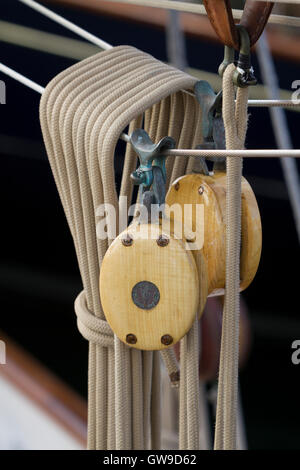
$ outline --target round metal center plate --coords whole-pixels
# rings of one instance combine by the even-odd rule
[[[156,285],[151,282],[147,281],[141,281],[134,286],[132,290],[132,299],[136,306],[142,309],[148,310],[154,308],[158,303],[160,299],[160,294],[159,290]]]

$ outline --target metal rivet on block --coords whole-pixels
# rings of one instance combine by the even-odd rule
[[[132,299],[135,305],[140,308],[148,310],[154,308],[159,302],[160,298],[160,294],[159,290],[156,285],[151,282],[147,281],[141,281],[134,286],[132,290]]]
[[[162,344],[167,346],[171,344],[172,344],[173,340],[172,336],[167,334],[161,337],[161,342]]]
[[[136,344],[137,342],[137,337],[133,334],[127,334],[126,338],[126,342],[129,344]]]
[[[194,243],[196,241],[196,237],[191,238],[193,239],[186,239],[186,242],[189,243]]]
[[[164,247],[168,245],[170,240],[169,239],[169,238],[163,235],[160,235],[157,240],[157,245],[161,247]]]
[[[125,234],[127,235],[123,237],[125,238],[122,238],[122,244],[127,247],[132,245],[133,244],[133,240],[131,236],[129,234]]]

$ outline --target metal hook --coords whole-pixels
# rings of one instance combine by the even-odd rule
[[[225,45],[224,50],[224,58],[218,69],[218,73],[222,78],[224,73],[224,72],[228,65],[234,62],[235,56],[235,51],[234,49],[230,47]]]
[[[225,133],[222,115],[222,91],[216,94],[208,82],[201,80],[196,83],[194,89],[196,97],[200,105],[202,112],[202,130],[204,142],[196,147],[202,149],[225,149]],[[212,157],[206,159],[214,162],[214,171],[221,171],[225,170],[225,157]],[[208,168],[204,157],[200,161],[200,172],[207,175],[209,174]]]
[[[165,195],[166,170],[165,163],[166,157],[163,153],[165,150],[174,149],[176,144],[174,139],[168,136],[161,139],[157,144],[153,143],[146,131],[142,129],[137,129],[130,135],[130,141],[140,160],[140,166],[130,175],[132,180],[135,185],[140,185],[141,189],[141,200],[146,197],[145,202],[153,201],[149,204],[155,203],[160,205],[164,203]],[[151,195],[145,197],[145,193],[148,192],[151,186]]]
[[[237,25],[240,37],[240,47],[239,56],[237,64],[237,68],[233,76],[233,80],[236,86],[243,88],[249,86],[253,86],[257,84],[257,80],[254,75],[254,71],[251,65],[250,40],[249,35],[246,29],[242,25]]]
[[[145,187],[151,186],[153,179],[153,175],[152,166],[156,166],[160,167],[165,181],[166,177],[165,161],[166,157],[162,154],[166,150],[175,148],[175,142],[173,138],[169,137],[165,137],[158,142],[157,144],[153,143],[146,131],[142,129],[137,129],[130,135],[130,141],[140,160],[140,167],[131,174],[131,178],[134,184],[141,184]]]
[[[257,80],[254,75],[254,71],[251,65],[250,39],[246,28],[241,25],[236,25],[240,38],[240,47],[238,60],[237,64],[237,68],[233,76],[233,80],[236,86],[241,87],[253,86],[257,84]],[[235,56],[235,50],[229,46],[225,46],[224,51],[224,58],[222,62],[219,67],[218,72],[221,77],[223,76],[225,70],[229,64],[234,62]]]

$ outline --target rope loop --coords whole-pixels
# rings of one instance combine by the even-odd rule
[[[239,318],[240,300],[239,296],[240,274],[241,215],[241,205],[242,158],[231,156],[227,158],[226,187],[226,284],[222,331],[219,373],[215,439],[215,450],[233,450],[237,448],[237,413],[238,391],[238,365],[239,343]],[[238,88],[237,97],[235,105],[235,90],[233,79],[236,68],[234,64],[230,64],[225,70],[223,77],[223,115],[225,130],[226,150],[243,149],[247,127],[247,110],[248,88]]]
[[[105,347],[114,347],[114,334],[107,322],[99,317],[96,317],[93,313],[88,310],[86,300],[85,291],[83,290],[77,297],[75,301],[75,311],[77,318],[77,322],[78,328],[83,337],[87,340],[95,344]]]

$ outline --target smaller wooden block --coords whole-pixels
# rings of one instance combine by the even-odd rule
[[[107,321],[118,338],[125,343],[135,348],[145,350],[160,350],[173,345],[177,342],[188,332],[192,325],[198,310],[201,295],[206,299],[207,293],[207,285],[202,294],[200,290],[197,268],[193,255],[185,249],[184,243],[180,240],[176,239],[169,233],[162,232],[161,226],[156,225],[144,224],[142,225],[132,225],[116,238],[109,248],[102,262],[100,277],[100,292],[102,304]],[[162,235],[161,242],[156,242]]]
[[[190,174],[179,178],[173,183],[166,196],[166,215],[172,219],[173,215],[170,206],[179,204],[182,208],[183,220],[185,225],[190,226],[192,231],[197,232],[194,215],[187,220],[184,216],[184,205],[190,205],[195,206],[199,204],[204,206],[203,221],[200,225],[201,231],[204,226],[204,242],[202,252],[206,261],[208,276],[208,292],[210,296],[217,295],[223,295],[225,286],[226,236],[226,172],[217,172],[211,176],[205,176],[201,174]],[[246,179],[242,177],[242,220],[240,281],[240,291],[246,289],[252,281],[257,271],[261,255],[262,241],[262,232],[260,214],[254,193]],[[197,257],[197,250],[192,252]]]

